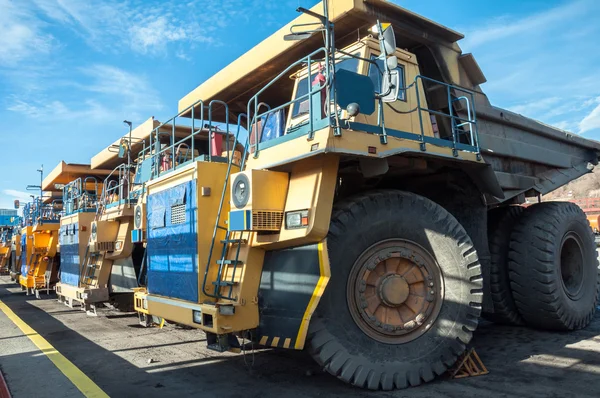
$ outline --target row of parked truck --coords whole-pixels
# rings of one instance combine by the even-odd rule
[[[240,351],[248,343],[282,349],[306,350],[328,372],[349,384],[372,389],[404,388],[432,380],[452,366],[468,345],[482,315],[497,322],[556,330],[582,329],[590,322],[598,301],[597,261],[593,235],[584,213],[574,204],[557,202],[520,206],[590,171],[598,163],[600,144],[490,105],[481,87],[486,80],[473,55],[463,53],[457,43],[463,35],[384,0],[330,0],[300,11],[301,15],[179,100],[179,114],[164,123],[150,118],[95,155],[86,166],[61,162],[42,182],[43,196],[23,206],[22,225],[14,230],[11,275],[28,293],[54,290],[59,300],[93,315],[101,304],[136,313],[146,327],[166,320],[205,331],[209,348],[219,351]]]

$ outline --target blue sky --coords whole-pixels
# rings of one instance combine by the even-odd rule
[[[295,9],[298,5],[308,7],[316,4],[315,0],[106,0],[95,2],[84,0],[0,0],[0,167],[0,207],[10,207],[14,199],[29,199],[24,186],[40,181],[36,170],[41,163],[48,172],[60,161],[87,163],[93,155],[127,131],[121,120],[128,119],[137,124],[152,116],[164,121],[177,113],[177,101],[199,84],[296,16]],[[600,0],[509,0],[499,1],[463,0],[394,0],[398,4],[465,34],[466,38],[459,43],[465,52],[473,52],[488,80],[482,87],[494,104],[593,139],[600,138]]]

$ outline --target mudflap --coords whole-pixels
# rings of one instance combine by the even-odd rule
[[[133,293],[133,289],[138,287],[138,283],[136,269],[132,256],[127,257],[115,260],[112,265],[109,281],[109,293]]]
[[[302,350],[304,346],[310,321],[330,278],[330,271],[326,240],[319,243],[305,246],[266,252],[265,257],[259,292],[259,307],[260,321],[257,333],[257,339],[261,345],[270,347],[287,348]]]

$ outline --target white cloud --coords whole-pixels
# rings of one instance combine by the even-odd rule
[[[35,56],[49,53],[54,42],[54,37],[50,34],[44,33],[41,22],[34,17],[27,8],[21,5],[17,6],[12,2],[8,0],[0,0],[0,66],[8,67],[12,67],[23,61]]]
[[[143,3],[132,1],[107,0],[100,2],[92,2],[85,0],[33,0],[39,12],[54,23],[58,23],[77,33],[93,47],[100,51],[121,52],[128,48],[140,54],[164,54],[170,44],[177,42],[196,43],[215,43],[212,33],[215,29],[216,21],[227,20],[225,11],[232,2],[243,4],[238,0],[228,1],[221,5],[216,2],[208,2],[200,0],[191,0],[187,2],[180,2],[175,0],[152,3]]]
[[[160,16],[155,18],[147,18],[144,22],[135,24],[129,29],[130,41],[130,47],[135,51],[142,54],[164,52],[171,43],[180,42],[194,42],[214,43],[213,37],[197,34],[203,31],[195,22],[192,26],[178,26],[164,16]]]
[[[516,113],[528,115],[532,115],[537,114],[543,111],[547,111],[549,107],[555,106],[561,102],[561,98],[557,97],[550,97],[539,100],[526,102],[526,103],[515,105],[508,109]]]
[[[32,0],[38,12],[56,23],[57,22],[62,26],[69,28],[76,32],[86,39],[89,43],[101,47],[119,44],[113,40],[117,38],[127,25],[127,18],[128,10],[125,3],[114,1],[93,2],[85,0]]]
[[[0,208],[10,209],[14,209],[14,201],[18,200],[22,203],[26,203],[31,201],[30,195],[36,194],[36,191],[29,192],[21,191],[13,189],[3,189],[0,198]],[[39,196],[39,191],[37,191],[37,192]]]
[[[30,195],[34,194],[32,193],[34,192],[29,192],[21,191],[13,189],[5,189],[1,192],[5,195],[9,197],[11,201],[17,200],[24,201],[22,202],[30,201],[31,199]]]
[[[79,104],[70,106],[61,101],[57,100],[44,101],[36,98],[24,98],[12,97],[12,104],[7,107],[7,110],[18,113],[33,119],[43,119],[50,122],[62,121],[69,122],[77,120],[84,120],[96,122],[102,122],[114,116],[115,109],[109,109],[104,105],[92,100],[88,99]]]
[[[578,1],[565,3],[565,4],[534,15],[519,19],[516,19],[509,16],[500,17],[495,20],[490,22],[485,26],[469,32],[462,43],[466,48],[473,49],[484,44],[520,35],[529,35],[536,32],[542,33],[550,27],[563,26],[566,20],[585,14],[588,10],[589,0],[580,0]]]
[[[527,16],[509,15],[490,21],[483,21],[461,30],[466,33],[466,37],[460,44],[467,52],[472,50],[489,81],[482,86],[492,103],[556,127],[577,133],[593,131],[597,119],[594,112],[600,92],[600,70],[597,66],[600,61],[600,53],[589,50],[596,45],[596,38],[600,36],[600,26],[597,22],[597,16],[600,11],[600,2],[593,0],[580,0],[570,2],[564,1],[553,8],[546,6],[544,11]],[[581,35],[583,29],[587,34]]]
[[[579,124],[579,133],[582,134],[593,130],[600,129],[600,97],[597,98],[598,105],[589,113],[583,118]]]
[[[98,122],[124,117],[140,121],[145,119],[147,115],[160,110],[163,106],[158,93],[144,77],[123,70],[110,65],[98,64],[87,68],[83,68],[78,71],[77,80],[85,83],[75,83],[71,81],[65,81],[62,87],[57,87],[71,94],[59,100],[40,93],[12,95],[7,109],[34,119],[42,119],[67,121],[82,120],[90,120]]]
[[[130,29],[131,35],[132,46],[137,52],[145,53],[154,48],[163,48],[170,42],[180,41],[187,38],[187,33],[181,26],[173,29],[169,26],[165,17],[161,16],[144,25],[135,25]]]

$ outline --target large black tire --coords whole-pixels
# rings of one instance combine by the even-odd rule
[[[547,202],[528,207],[515,227],[511,236],[509,269],[513,296],[520,313],[527,324],[534,327],[553,330],[571,330],[583,328],[588,325],[594,315],[598,300],[599,286],[597,253],[593,233],[583,211],[576,204],[563,202]]]
[[[482,282],[481,269],[475,248],[464,229],[453,216],[436,203],[415,194],[397,191],[381,191],[366,194],[340,203],[334,210],[327,242],[332,276],[310,325],[307,347],[314,359],[333,375],[346,382],[363,388],[388,390],[418,385],[432,380],[453,365],[464,350],[478,324],[482,300]],[[424,323],[407,333],[422,333],[410,341],[400,343],[380,341],[367,334],[351,312],[351,302],[348,293],[352,295],[350,281],[359,259],[376,245],[391,241],[411,241],[432,255],[433,262],[439,267],[440,295],[437,317],[426,318]],[[380,260],[379,253],[373,258]]]
[[[494,311],[493,313],[483,313],[484,318],[494,322],[511,325],[522,325],[523,321],[519,313],[513,298],[512,293],[509,275],[508,259],[510,246],[510,236],[515,224],[520,218],[524,208],[520,206],[507,206],[491,210],[488,215],[488,232],[489,246],[491,258],[490,277],[490,288]]]

